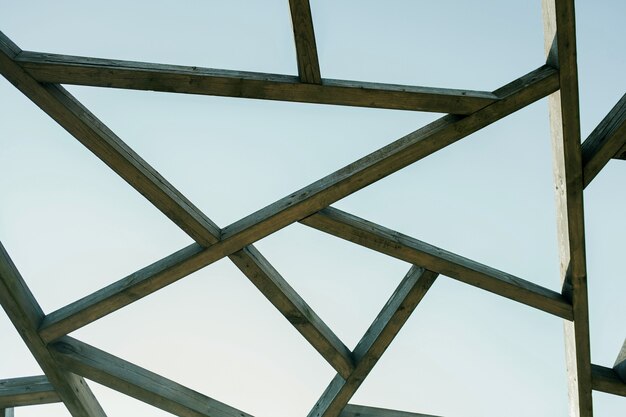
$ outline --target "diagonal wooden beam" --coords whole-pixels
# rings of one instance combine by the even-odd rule
[[[37,333],[37,329],[44,316],[44,314],[1,243],[0,244],[0,303],[27,346],[67,408],[74,417],[107,417],[100,405],[83,379],[59,367],[44,343]]]
[[[574,0],[543,0],[545,44],[548,63],[559,70],[560,91],[549,97],[549,105],[556,197],[558,238],[559,242],[561,282],[563,286],[563,293],[573,304],[574,322],[564,321],[564,332],[569,393],[569,412],[571,417],[589,417],[593,415],[592,399],[588,296],[585,245],[583,198],[583,167],[582,163],[576,47]]]
[[[304,83],[296,76],[215,69],[62,55],[24,51],[15,56],[16,62],[38,81],[46,83],[82,85],[230,97],[376,108],[461,114],[470,114],[499,99],[491,92],[376,83],[346,80],[323,79],[321,85]]]
[[[413,265],[398,287],[354,349],[355,369],[346,380],[337,374],[308,415],[308,417],[338,417],[344,408],[378,361],[424,296],[434,282],[438,274]]]
[[[626,144],[626,93],[618,102],[582,144],[583,182],[584,187],[588,186],[589,184],[606,164],[612,158],[620,156],[621,151]]]
[[[626,160],[626,143],[617,153],[614,157],[616,159]]]
[[[309,0],[289,0],[296,51],[298,66],[298,73],[301,82],[311,84],[322,84],[316,44],[312,17]]]
[[[403,411],[386,409],[352,404],[347,404],[340,414],[340,417],[438,417],[436,416]]]
[[[614,369],[593,364],[591,365],[592,372],[592,386],[593,390],[600,391],[607,393],[626,397],[626,382],[622,380]]]
[[[300,221],[305,225],[413,264],[418,264],[430,270],[502,296],[539,309],[569,320],[572,320],[572,307],[562,295],[530,282],[431,245],[334,208],[328,207]]]
[[[625,384],[626,382],[626,339],[625,339],[613,367],[614,370]]]
[[[250,415],[147,370],[91,346],[69,337],[65,337],[50,346],[58,361],[70,371],[139,400],[181,417],[251,417]]]
[[[469,116],[448,115],[443,117],[276,202],[238,221],[223,229],[220,241],[206,248],[193,244],[77,301],[50,314],[45,320],[40,330],[41,337],[48,342],[62,336],[168,285],[285,227],[308,216],[345,197],[443,148],[553,92],[558,88],[558,72],[548,67],[542,67],[493,92],[502,99]]]
[[[56,391],[45,375],[24,377],[0,380],[0,408],[8,408],[22,406],[44,404],[60,402],[61,400]]]

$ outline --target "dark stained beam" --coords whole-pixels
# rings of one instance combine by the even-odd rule
[[[356,368],[346,380],[339,375],[336,375],[308,415],[308,417],[338,417],[344,408],[378,361],[434,282],[438,274],[413,265],[402,281],[357,345],[353,352]]]
[[[561,281],[564,295],[571,301],[573,308],[574,322],[564,321],[565,356],[568,373],[569,411],[570,417],[589,417],[593,415],[592,399],[588,293],[587,288],[583,199],[583,172],[581,146],[578,82],[576,52],[576,31],[574,5],[574,0],[543,0],[545,40],[547,63],[559,69],[560,90],[549,97],[549,106],[556,198]]]
[[[626,143],[617,153],[614,157],[616,159],[626,160]]]
[[[311,84],[322,84],[316,44],[312,17],[309,0],[289,0],[296,51],[299,77],[301,82]]]
[[[56,391],[45,375],[24,377],[0,380],[0,408],[9,408],[13,407],[53,403],[61,401]]]
[[[469,116],[448,115],[443,117],[276,202],[234,223],[222,230],[220,241],[206,248],[193,244],[136,272],[49,315],[40,328],[42,338],[50,341],[62,336],[168,285],[195,271],[243,248],[391,174],[550,94],[558,88],[558,72],[548,67],[542,67],[493,92],[502,99]]]
[[[59,366],[37,332],[38,324],[43,320],[44,314],[8,254],[0,242],[0,303],[27,346],[67,408],[74,417],[106,417],[105,413],[84,380],[80,377],[69,372]]]
[[[626,93],[622,97],[584,142],[582,146],[583,176],[584,188],[588,185],[608,162],[615,157],[620,158],[623,147],[626,146]]]
[[[502,296],[550,313],[568,320],[572,320],[572,307],[562,295],[530,282],[439,248],[334,208],[328,207],[300,221],[305,225],[413,264],[420,265],[430,270]]]
[[[436,416],[403,411],[386,409],[352,404],[347,404],[340,414],[340,417],[438,417]]]
[[[498,97],[491,93],[478,91],[373,83],[343,80],[323,79],[321,85],[302,83],[297,76],[225,70],[205,68],[59,55],[25,51],[16,56],[16,62],[38,81],[44,83],[67,84],[206,95],[349,106],[461,114],[469,114],[496,101]]]
[[[626,397],[626,383],[619,376],[615,370],[610,368],[592,364],[592,386],[593,390],[600,391],[607,393]]]
[[[185,417],[251,417],[250,415],[190,389],[161,376],[102,351],[96,348],[69,337],[65,337],[50,345],[58,361],[70,371],[146,403],[178,416]]]

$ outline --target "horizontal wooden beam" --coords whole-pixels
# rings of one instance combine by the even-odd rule
[[[334,208],[329,207],[300,221],[305,225],[413,264],[421,265],[428,269],[477,287],[569,320],[573,318],[572,307],[561,294],[517,277],[447,251]]]
[[[542,67],[493,92],[501,99],[469,116],[447,115],[403,137],[343,168],[232,224],[222,230],[220,241],[206,248],[195,243],[59,310],[46,317],[40,330],[41,337],[48,342],[79,328],[178,280],[275,232],[318,211],[335,202],[413,163],[546,96],[558,88],[558,72],[551,67]]]
[[[592,364],[591,367],[592,379],[591,381],[593,390],[600,391],[607,393],[626,397],[626,383],[619,376],[615,370],[610,368]]]
[[[308,417],[338,417],[351,398],[371,371],[432,285],[438,274],[413,265],[359,342],[353,351],[356,367],[347,380],[338,375],[336,375],[308,415]]]
[[[181,417],[251,417],[250,415],[190,389],[170,380],[70,337],[65,337],[50,345],[58,361],[70,371],[146,403]]]
[[[61,401],[56,391],[45,375],[33,376],[0,380],[0,408],[9,408],[13,407],[53,403]]]
[[[498,100],[497,96],[489,92],[376,83],[328,79],[321,80],[321,84],[304,83],[296,76],[215,69],[73,56],[23,51],[15,61],[39,82],[129,89],[257,99],[376,108],[461,114],[470,114]]]
[[[626,93],[618,102],[605,117],[582,144],[583,176],[584,186],[586,187],[612,158],[621,156],[621,151],[626,145]]]
[[[296,51],[299,78],[301,82],[312,84],[322,84],[316,44],[312,17],[309,0],[289,0]]]
[[[351,404],[347,404],[339,416],[341,417],[438,417],[431,415],[395,410],[359,405]]]
[[[43,312],[1,243],[0,244],[0,303],[35,359],[62,400],[73,417],[107,417],[83,378],[68,372],[57,364],[50,351],[39,336],[36,329],[44,316]]]

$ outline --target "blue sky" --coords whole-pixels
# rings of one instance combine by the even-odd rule
[[[130,91],[68,86],[69,90],[127,143],[218,224],[221,228],[439,117],[435,114]],[[191,243],[187,236],[5,80],[0,77],[0,238],[46,312],[51,312]],[[559,289],[555,215],[547,102],[543,100],[337,203],[336,207],[552,289]],[[74,336],[258,417],[305,416],[335,372],[228,260],[222,260],[128,307],[75,332]],[[546,314],[441,276],[351,402],[355,403],[446,416],[567,416],[567,397],[561,320]],[[311,1],[322,77],[491,91],[543,64],[543,36],[540,1],[392,1]],[[296,63],[287,1],[123,2],[0,2],[0,29],[23,49],[79,55],[278,73],[296,74]],[[411,266],[296,224],[259,241],[256,246],[351,349]],[[612,161],[585,191],[592,355],[592,362],[611,367],[626,334],[623,267],[626,162]],[[577,2],[577,23],[582,135],[584,139],[626,91],[626,56],[624,50],[626,3],[617,1]],[[0,378],[42,373],[4,314],[0,314],[0,332],[4,354],[0,356]],[[165,412],[91,383],[109,416],[165,416]],[[617,416],[626,410],[626,399],[594,392],[595,415]],[[60,404],[17,409],[17,416],[69,415]]]

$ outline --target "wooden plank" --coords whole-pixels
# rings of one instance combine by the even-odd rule
[[[348,404],[340,414],[340,417],[438,417],[431,415],[395,410],[351,404]]]
[[[562,295],[533,283],[447,251],[334,208],[330,207],[300,221],[305,225],[413,264],[420,265],[430,270],[502,296],[550,313],[568,320],[572,319],[572,307]]]
[[[616,359],[615,363],[613,367],[614,370],[624,383],[626,383],[626,338],[623,343],[622,347]]]
[[[584,224],[583,195],[583,173],[582,166],[576,47],[574,0],[543,0],[544,21],[546,52],[548,63],[559,69],[560,92],[549,96],[549,109],[554,163],[554,171],[557,213],[557,224],[560,253],[560,269],[564,295],[573,303],[574,322],[564,321],[566,360],[568,372],[569,402],[569,412],[571,417],[591,417],[593,413],[592,400],[587,281]]]
[[[13,60],[20,51],[5,35],[0,32],[0,72],[3,76],[99,158],[132,186],[141,190],[146,198],[196,241],[208,246],[216,241],[211,235],[219,236],[220,232],[219,228],[205,216],[187,199],[131,149],[127,145],[62,87],[54,84],[41,84],[26,72]],[[206,230],[211,230],[213,234],[207,234]]]
[[[312,17],[309,0],[289,0],[296,51],[299,77],[301,82],[312,84],[321,84],[322,82],[318,58]]]
[[[220,240],[206,249],[197,244],[193,244],[47,316],[41,328],[41,335],[47,342],[70,332],[160,289],[197,270],[237,251],[315,212],[439,150],[553,92],[558,88],[558,74],[553,68],[541,67],[494,92],[502,99],[469,116],[448,115],[443,117],[276,202],[238,221],[223,229]]]
[[[592,386],[593,390],[600,391],[607,393],[626,397],[626,383],[622,380],[614,369],[592,364]]]
[[[37,332],[37,328],[44,316],[43,312],[24,281],[1,243],[0,244],[0,303],[27,346],[73,417],[107,417],[100,405],[83,379],[59,367]]]
[[[308,415],[308,417],[338,417],[344,408],[378,361],[424,296],[434,282],[438,274],[413,265],[402,281],[355,348],[353,353],[355,360],[355,369],[347,379],[343,379],[340,375],[336,375]]]
[[[50,345],[58,361],[69,370],[110,388],[168,412],[181,417],[251,417],[250,415],[147,370],[91,346],[69,337],[65,337]]]
[[[614,157],[616,159],[626,160],[626,143],[617,153]]]
[[[590,183],[611,158],[619,157],[621,151],[626,144],[626,93],[622,97],[584,142],[582,146],[583,178],[583,184],[585,188]]]
[[[287,319],[334,368],[343,377],[349,376],[354,367],[350,350],[343,343],[272,266],[254,246],[250,245],[230,256],[231,260],[272,303]]]
[[[321,85],[302,83],[296,76],[238,71],[93,58],[24,51],[17,56],[16,62],[38,81],[46,83],[81,85],[229,97],[376,108],[461,114],[470,114],[496,101],[498,97],[491,92],[362,82],[345,80],[323,79]]]
[[[13,407],[53,403],[61,401],[56,391],[45,375],[33,376],[0,380],[0,408],[9,408]]]

